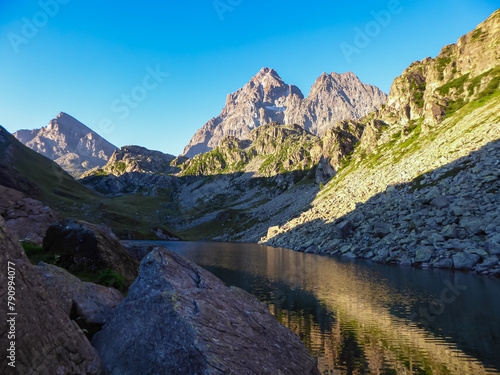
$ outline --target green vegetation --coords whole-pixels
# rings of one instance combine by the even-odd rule
[[[402,132],[400,129],[399,131],[395,133],[391,136],[392,140],[396,141],[400,139],[402,134]]]
[[[483,33],[481,28],[477,28],[472,34],[472,41],[475,41],[479,39],[479,38],[483,39],[484,37],[485,35]],[[481,38],[482,36],[483,38]]]
[[[446,119],[452,115],[454,116],[454,124],[475,110],[483,106],[488,102],[493,99],[500,96],[500,89],[491,94],[465,104],[461,106],[459,102],[456,106],[451,108],[449,107],[447,108]]]
[[[158,196],[143,196],[141,192],[114,197],[104,198],[100,201],[96,208],[100,215],[102,221],[109,224],[112,228],[114,233],[121,238],[126,238],[131,236],[135,239],[151,239],[156,237],[152,232],[152,228],[157,227],[175,237],[177,235],[165,228],[169,214],[170,213],[161,207],[172,202],[172,190],[157,189]]]
[[[98,273],[99,278],[97,283],[105,286],[112,287],[117,289],[122,290],[129,284],[125,277],[120,273],[112,270],[107,268]]]
[[[215,174],[219,174],[223,172],[226,168],[227,164],[224,155],[220,151],[219,147],[218,147],[206,153],[198,155],[181,166],[182,170],[181,175],[186,176],[191,175],[195,176],[198,175]]]
[[[121,291],[126,291],[130,284],[121,273],[112,270],[108,268],[103,270],[93,271],[88,270],[75,272],[68,271],[81,280],[115,288]],[[23,241],[21,244],[31,264],[37,265],[41,262],[54,265],[61,267],[59,260],[61,255],[45,252],[43,248],[28,241]]]
[[[456,89],[458,95],[464,92],[464,84],[468,81],[469,77],[469,76],[468,72],[467,74],[461,76],[457,78],[452,80],[440,87],[435,90],[439,92],[441,96],[446,96],[452,88]]]
[[[99,170],[94,171],[92,175],[93,176],[105,176],[110,175],[107,172],[102,169],[97,169]]]
[[[115,169],[120,172],[124,172],[126,168],[126,163],[124,162],[117,162],[114,166]]]
[[[423,183],[425,174],[420,175],[415,178],[411,183],[411,187],[410,191],[413,193],[415,190],[419,190],[431,186],[435,186],[441,181],[448,178],[452,178],[462,171],[467,170],[469,163],[465,162],[463,165],[455,167],[451,170],[446,172],[434,181],[427,183]]]
[[[57,260],[57,256],[53,254],[49,254],[44,251],[43,247],[34,244],[28,241],[23,241],[21,244],[24,250],[26,255],[31,263],[32,265],[37,265],[42,262],[49,264],[56,264]]]
[[[423,101],[424,92],[426,88],[426,82],[424,81],[419,84],[417,84],[416,79],[413,77],[410,84],[410,88],[413,94],[413,98],[415,102],[419,108],[423,108],[424,106],[424,99]]]
[[[256,218],[245,218],[244,215],[245,210],[228,209],[224,211],[225,215],[221,220],[210,220],[180,233],[186,240],[191,240],[210,239],[224,234],[225,233],[232,233],[230,234],[240,233],[255,226],[260,221]]]
[[[469,87],[469,93],[471,96],[474,92],[475,88],[479,86],[483,78],[487,76],[492,76],[491,80],[487,85],[477,96],[478,99],[488,96],[492,94],[499,89],[500,81],[500,67],[496,67],[478,76],[471,80],[471,83]]]
[[[451,89],[455,89],[455,94],[456,98],[449,101],[445,117],[448,117],[469,103],[481,102],[483,99],[488,98],[499,89],[500,81],[500,66],[489,70],[469,80],[469,73],[452,80],[444,85],[435,90],[443,97],[449,94]],[[485,77],[491,77],[489,82],[483,90],[479,92],[477,92],[482,82]],[[469,98],[464,98],[463,95],[465,93],[466,87]],[[470,98],[474,96],[474,100],[472,102]]]
[[[67,173],[55,163],[43,156],[19,143],[17,140],[13,139],[11,146],[14,161],[13,165],[9,165],[13,176],[17,172],[32,183],[40,188],[41,192],[39,199],[54,209],[61,212],[65,215],[78,217],[82,216],[81,206],[86,204],[91,205],[99,199],[99,195],[77,182]],[[0,155],[0,160],[4,157]],[[94,216],[90,215],[88,219]]]
[[[443,80],[444,78],[444,71],[447,66],[452,62],[452,60],[451,56],[447,56],[445,57],[438,57],[435,59],[436,63],[436,68],[439,74],[438,76],[439,80]]]

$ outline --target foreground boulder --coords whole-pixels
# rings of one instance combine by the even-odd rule
[[[54,297],[65,312],[71,317],[80,321],[79,325],[87,327],[93,325],[99,326],[104,324],[114,308],[122,301],[123,295],[116,289],[88,282],[83,282],[65,270],[54,265],[46,264],[42,262],[35,269],[36,273],[40,276],[46,288]]]
[[[2,353],[2,359],[0,363],[0,374],[101,374],[101,366],[99,356],[75,322],[70,319],[49,292],[45,289],[41,280],[26,257],[17,240],[7,228],[4,220],[0,215],[0,263],[4,269],[1,274],[2,290],[1,301],[2,311],[4,315],[0,328],[0,346]],[[7,289],[8,281],[13,281],[15,285],[14,305],[8,305],[8,296]],[[9,350],[12,346],[11,341],[15,343],[15,368],[9,365],[12,359],[7,359],[7,355],[13,354]],[[16,316],[6,316],[4,311],[8,306],[13,308]],[[7,280],[8,270],[13,278]],[[15,325],[6,321],[13,318]]]
[[[102,356],[104,373],[109,374],[274,374],[319,374],[314,360],[295,334],[277,322],[264,305],[242,289],[225,286],[223,282],[208,272],[176,254],[162,247],[157,247],[143,259],[140,269],[140,275],[130,288],[128,295],[113,312],[109,321],[93,338],[92,343]]]
[[[38,200],[30,198],[24,193],[4,186],[0,186],[0,215],[5,219],[7,227],[20,239],[29,241],[37,245],[41,245],[46,232],[50,225],[56,223],[58,219],[53,211],[47,206]]]
[[[65,268],[73,272],[80,271],[94,271],[109,269],[119,273],[127,280],[131,282],[137,277],[139,264],[125,249],[111,231],[104,227],[73,219],[68,219],[60,223],[50,226],[43,241],[43,246],[45,251],[59,255],[59,264]]]

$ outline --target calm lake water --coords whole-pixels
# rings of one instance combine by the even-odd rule
[[[276,319],[297,334],[313,356],[317,358],[320,371],[324,374],[477,374],[500,373],[500,280],[463,273],[438,270],[422,270],[377,264],[365,261],[335,258],[252,244],[185,242],[162,241],[169,249],[182,255],[213,273],[229,285],[234,285],[246,290],[265,303]]]

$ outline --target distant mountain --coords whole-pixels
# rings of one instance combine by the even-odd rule
[[[98,197],[95,194],[76,181],[56,163],[23,145],[15,137],[0,126],[0,185],[22,192],[32,198],[40,200],[56,209],[66,208],[66,205],[70,205],[76,202],[81,202]]]
[[[68,114],[61,112],[56,118],[50,121],[49,125],[40,129],[28,130],[20,130],[13,134],[21,143],[54,161],[74,177],[78,177],[86,171],[95,167],[99,167],[105,165],[108,160],[117,148],[92,130]]]
[[[144,147],[138,146],[125,146],[115,150],[113,154],[106,164],[101,168],[95,168],[85,173],[82,177],[86,177],[96,175],[111,174],[117,176],[127,173],[135,172],[144,173],[172,174],[180,171],[180,168],[176,167],[177,162],[187,161],[187,158],[181,157],[177,158],[173,155],[163,153],[159,151],[150,150]]]
[[[344,120],[357,119],[380,107],[386,101],[386,95],[376,87],[364,84],[352,73],[336,74],[323,74],[313,86],[307,100],[296,86],[286,84],[274,69],[262,68],[245,86],[227,97],[226,104],[220,115],[212,119],[197,131],[183,151],[183,155],[191,157],[214,149],[225,136],[233,136],[241,140],[247,139],[251,131],[259,126],[274,122],[290,124],[296,123],[315,135],[322,135],[328,128],[333,126],[339,121]]]

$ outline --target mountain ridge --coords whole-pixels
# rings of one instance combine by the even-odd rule
[[[90,128],[66,113],[60,112],[58,116],[49,122],[47,126],[41,128],[30,130],[23,129],[19,130],[13,134],[21,143],[54,161],[60,165],[74,177],[78,177],[86,171],[92,168],[104,165],[112,154],[117,148]]]
[[[208,151],[216,147],[225,136],[233,136],[239,139],[247,139],[251,130],[259,126],[274,122],[285,124],[297,123],[307,130],[317,135],[321,135],[329,127],[342,120],[355,120],[366,115],[385,103],[386,95],[376,87],[362,83],[352,72],[339,74],[335,73],[328,74],[323,73],[316,81],[306,99],[298,87],[285,83],[274,69],[264,67],[246,84],[235,92],[227,96],[225,106],[219,115],[210,120],[198,130],[184,149],[182,155],[189,157]]]

